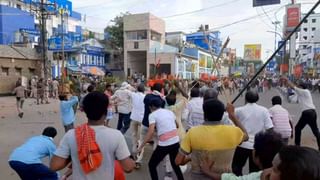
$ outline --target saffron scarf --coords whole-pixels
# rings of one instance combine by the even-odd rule
[[[85,174],[87,174],[99,168],[102,163],[103,157],[98,144],[97,143],[95,138],[95,134],[94,130],[85,123],[79,126],[75,129],[76,140],[78,151],[78,156],[81,167]]]

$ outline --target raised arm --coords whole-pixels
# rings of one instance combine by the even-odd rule
[[[229,117],[235,125],[236,126],[240,128],[244,134],[243,139],[243,141],[247,141],[249,138],[246,130],[242,124],[236,116],[235,114],[235,110],[234,106],[230,103],[228,103],[226,109],[229,115]]]
[[[185,90],[182,90],[184,89],[180,86],[179,81],[175,80],[174,83],[174,84],[185,98],[188,99],[189,96],[188,95]]]

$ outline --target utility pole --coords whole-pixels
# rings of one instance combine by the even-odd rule
[[[271,23],[275,26],[274,37],[274,51],[276,51],[277,47],[277,25],[281,23],[280,21],[276,21]],[[282,61],[280,63],[280,69],[279,67],[280,75],[282,75],[282,71],[281,64],[282,66]],[[282,58],[280,59],[282,60]]]
[[[66,77],[66,75],[64,70],[65,68],[65,59],[64,44],[65,44],[64,39],[64,17],[65,13],[64,9],[60,9],[59,12],[61,19],[61,24],[62,30],[61,35],[62,45],[61,49],[62,47],[62,63],[61,68],[62,76],[61,81],[62,79],[62,83],[63,85]]]
[[[30,11],[36,12],[35,13],[35,15],[38,20],[39,18],[40,26],[40,40],[41,52],[43,63],[43,76],[42,76],[46,81],[48,78],[48,69],[50,72],[50,69],[47,64],[48,62],[48,58],[47,51],[48,53],[47,42],[47,38],[46,21],[50,15],[54,15],[55,11],[56,4],[54,3],[45,2],[45,0],[41,0],[40,2],[36,2],[32,1],[30,3]],[[53,7],[53,11],[51,12],[48,11],[49,7]]]

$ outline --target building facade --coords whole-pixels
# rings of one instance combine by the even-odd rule
[[[0,75],[0,94],[10,94],[15,86],[16,81],[20,78],[23,77],[28,80],[33,76],[41,76],[41,69],[37,68],[42,66],[41,58],[35,49],[22,47],[18,47],[6,45],[0,45],[0,66],[1,70]]]
[[[61,74],[61,67],[62,51],[64,51],[65,67],[68,67],[69,63],[81,66],[96,66],[100,68],[105,65],[105,60],[104,47],[95,41],[93,42],[92,37],[99,39],[103,39],[103,34],[99,33],[94,33],[82,28],[82,16],[80,13],[73,11],[72,2],[68,0],[47,0],[47,4],[57,4],[55,9],[53,5],[46,8],[53,14],[46,21],[46,26],[48,41],[48,45],[49,55],[52,54],[52,56],[48,56],[48,60],[51,67],[51,75],[54,78]],[[34,48],[39,46],[40,38],[40,26],[39,21],[36,17],[35,12],[31,10],[36,8],[37,4],[30,0],[0,0],[0,44],[10,45],[12,44],[21,45]]]
[[[190,33],[192,34],[187,34],[187,35],[186,39],[188,43],[195,44],[195,45],[204,49],[208,51],[211,49],[214,54],[219,54],[221,50],[221,45],[222,43],[220,35],[221,34],[220,31],[213,31],[205,34],[207,35],[205,36],[204,32],[199,31],[201,32]]]
[[[153,44],[165,45],[165,22],[161,19],[149,13],[142,14],[124,15],[124,70],[126,76],[131,76],[134,72],[145,74],[148,78],[154,71],[155,64],[155,59],[160,57],[159,50],[158,51],[158,57],[157,54],[157,49],[155,48],[153,53],[149,52],[153,42]],[[160,66],[166,66],[165,63],[171,63],[172,59],[166,62],[167,58],[162,58]],[[170,73],[171,72],[171,68],[169,64]]]
[[[303,74],[311,76],[319,76],[320,74],[320,60],[317,56],[320,46],[320,13],[314,13],[309,16],[307,20],[303,22],[300,29],[299,44],[299,49],[298,51],[299,53],[297,65],[302,68],[303,72]]]

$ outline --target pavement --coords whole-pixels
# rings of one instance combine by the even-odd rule
[[[59,109],[59,100],[50,99],[50,104],[36,105],[34,99],[26,99],[24,106],[24,117],[19,119],[15,105],[15,97],[0,97],[0,140],[1,144],[0,149],[0,171],[1,177],[0,179],[13,180],[19,179],[15,172],[10,168],[7,162],[9,156],[13,149],[20,145],[28,138],[32,136],[41,134],[43,129],[48,126],[53,126],[57,128],[58,134],[54,140],[57,145],[64,134],[64,129],[60,120]],[[148,171],[147,163],[151,155],[152,151],[151,146],[147,146],[143,163],[141,168],[132,172],[132,173],[126,175],[127,179],[132,180],[149,180],[150,178]],[[316,140],[313,135],[310,128],[306,127],[302,133],[302,146],[307,146],[316,148]],[[275,95],[279,95],[279,90],[273,89],[260,94],[260,99],[258,103],[268,108],[271,107],[271,98]],[[284,99],[283,106],[288,109],[293,119],[294,126],[297,122],[301,113],[299,105],[295,104],[289,104]],[[317,113],[320,114],[320,94],[316,91],[313,95],[313,99],[317,109]],[[83,123],[86,121],[85,115],[78,110],[76,114],[77,118],[76,125]],[[129,149],[131,149],[131,133],[130,130],[125,134]],[[164,172],[163,165],[159,165],[159,173],[160,179],[164,179]],[[236,107],[244,104],[244,97],[240,97],[238,101],[235,104]],[[116,117],[111,123],[112,128],[116,126]],[[225,102],[226,97],[221,96],[218,98]],[[48,159],[43,162],[48,163]],[[230,97],[233,98],[235,94]],[[291,139],[290,144],[293,143]],[[319,127],[319,120],[318,125]]]

